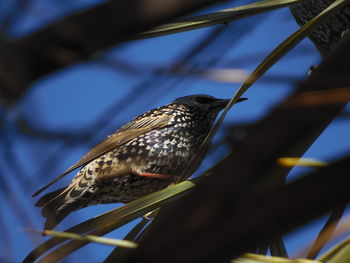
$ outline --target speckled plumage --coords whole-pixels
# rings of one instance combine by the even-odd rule
[[[128,202],[155,191],[163,188],[169,184],[169,180],[136,176],[145,172],[160,174],[180,175],[187,163],[186,162],[203,140],[208,132],[211,124],[207,116],[184,105],[174,104],[161,107],[146,113],[136,119],[142,119],[157,115],[160,116],[164,114],[171,115],[172,117],[169,122],[169,126],[143,134],[128,142],[122,146],[96,159],[82,169],[80,174],[76,175],[79,177],[86,173],[85,178],[94,188],[99,189],[103,188],[103,194],[96,196],[92,200],[97,203]],[[127,170],[131,169],[133,173],[109,179],[110,175],[120,174],[123,169]],[[103,178],[99,184],[95,184],[96,178]]]
[[[337,44],[344,34],[348,30],[350,29],[350,5],[347,4],[334,14],[328,19],[315,29],[310,36],[310,38],[316,45],[323,54],[327,53]],[[292,5],[290,9],[298,24],[303,25],[317,15],[336,0],[311,0],[300,3]]]
[[[52,228],[72,211],[88,206],[102,203],[129,202],[163,188],[174,182],[175,178],[180,175],[207,135],[219,111],[227,104],[227,100],[216,99],[207,95],[193,95],[180,98],[168,105],[157,108],[147,112],[134,119],[93,149],[76,164],[73,168],[84,165],[74,178],[69,186],[45,195],[37,202],[37,206],[43,206],[42,215],[48,219],[44,228]],[[140,176],[145,173],[169,175],[165,178],[154,178],[146,176]]]

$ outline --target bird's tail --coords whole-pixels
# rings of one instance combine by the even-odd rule
[[[45,226],[44,224],[44,229],[52,229],[69,214],[74,211],[84,207],[86,203],[86,199],[82,198],[73,198],[69,195],[72,189],[71,185],[46,194],[39,199],[35,205],[39,207],[43,207],[41,213],[46,219]]]

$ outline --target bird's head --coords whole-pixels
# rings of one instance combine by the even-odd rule
[[[229,99],[219,99],[209,95],[202,94],[199,94],[195,95],[191,95],[178,98],[171,103],[176,103],[183,104],[208,113],[209,114],[215,119],[217,115],[221,110],[225,108],[229,101]],[[240,98],[237,102],[237,103],[243,101],[248,99],[246,98]]]

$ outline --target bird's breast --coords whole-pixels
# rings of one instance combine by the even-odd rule
[[[177,174],[181,173],[191,157],[196,151],[206,136],[200,129],[195,129],[179,126],[175,127],[176,125],[159,130],[155,130],[142,135],[129,142],[115,152],[115,157],[119,163],[130,164],[131,169],[135,172],[140,173],[145,172]]]

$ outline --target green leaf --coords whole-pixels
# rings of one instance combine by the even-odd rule
[[[122,247],[117,247],[112,251],[104,261],[104,263],[110,263],[117,262],[121,262],[123,257],[124,257],[125,253],[127,250]],[[144,228],[148,222],[148,220],[144,218],[127,234],[128,235],[124,238],[127,240],[131,240],[135,241],[136,238]]]
[[[33,230],[29,230],[30,232],[39,234],[43,235],[47,235],[60,238],[78,240],[91,242],[98,243],[106,245],[116,246],[126,248],[132,249],[137,247],[137,244],[131,241],[127,240],[122,240],[110,238],[106,238],[92,235],[79,235],[74,233],[66,232],[61,232],[49,230],[39,231]]]
[[[174,199],[179,195],[184,193],[195,186],[195,180],[188,180],[176,185],[170,186],[157,192],[151,194],[129,203],[123,206],[88,220],[66,230],[65,232],[71,232],[77,234],[88,234],[99,236],[103,235],[121,226],[126,224],[139,217],[157,208]],[[36,248],[24,259],[23,263],[33,262],[45,253],[50,249],[62,243],[68,239],[53,237]],[[64,245],[60,249],[55,250],[39,262],[47,262],[48,258],[52,261],[57,257],[56,261],[67,255],[64,251],[68,251],[72,252],[78,248],[87,244],[87,241],[71,241]],[[50,257],[52,253],[54,257]]]
[[[138,39],[148,38],[160,36],[187,31],[220,24],[226,23],[241,18],[255,15],[269,11],[288,6],[306,0],[263,0],[250,4],[233,8],[227,9],[212,13],[183,19],[170,23],[165,24],[155,28],[149,31],[144,32],[136,37]]]
[[[343,245],[340,249],[328,262],[329,263],[348,263],[350,258],[350,249],[349,238],[346,243],[343,243]]]
[[[306,259],[299,259],[301,258],[295,259],[290,259],[282,257],[268,256],[267,256],[256,254],[247,253],[238,258],[231,261],[231,263],[297,263],[295,262],[302,263],[322,263],[319,261],[312,260]]]
[[[350,238],[348,238],[337,244],[333,247],[327,251],[319,257],[317,259],[322,262],[330,262],[335,263],[337,259],[340,256],[336,256],[344,249],[346,249],[346,251],[349,251],[350,245]],[[347,258],[346,256],[347,261],[350,257],[350,254]],[[336,259],[335,261],[331,261],[335,258]],[[349,252],[344,252],[347,253]]]
[[[282,237],[279,237],[275,239],[271,241],[270,241],[269,245],[270,251],[271,256],[276,256],[281,257],[288,258],[288,254],[286,249],[285,244]]]
[[[308,158],[290,157],[282,157],[276,160],[281,165],[287,167],[299,166],[310,167],[322,167],[327,166],[327,163],[313,158]]]
[[[332,211],[323,227],[319,233],[308,254],[306,258],[314,259],[319,253],[334,234],[337,227],[345,211],[346,207],[346,205],[344,205],[337,208]]]

